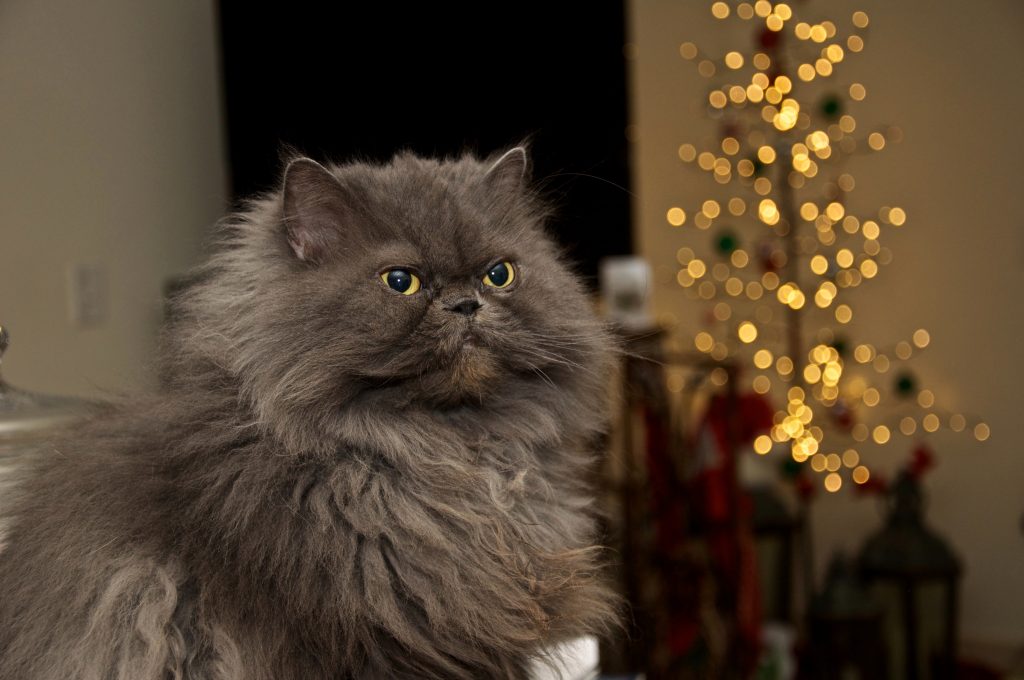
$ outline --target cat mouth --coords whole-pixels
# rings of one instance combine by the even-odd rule
[[[474,349],[486,345],[479,330],[474,324],[470,323],[461,331],[459,342],[460,349]]]

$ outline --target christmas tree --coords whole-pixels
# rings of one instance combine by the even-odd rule
[[[709,82],[705,110],[717,123],[718,137],[702,149],[686,142],[678,148],[680,160],[708,173],[718,186],[699,206],[668,206],[666,218],[685,244],[677,250],[677,283],[707,307],[706,324],[691,339],[698,350],[721,362],[730,362],[742,370],[733,373],[778,406],[772,428],[752,440],[753,451],[762,455],[785,446],[791,463],[819,474],[827,491],[836,492],[849,480],[858,485],[874,484],[864,448],[896,444],[898,440],[945,427],[987,440],[990,428],[979,419],[937,407],[934,394],[919,382],[909,365],[914,355],[928,347],[930,335],[923,327],[907,338],[885,339],[886,345],[854,340],[846,329],[856,313],[850,291],[871,282],[894,257],[883,244],[885,232],[904,227],[909,215],[899,205],[881,205],[854,193],[858,181],[845,166],[854,154],[875,154],[900,141],[902,132],[894,126],[868,126],[855,117],[857,104],[868,95],[864,84],[842,80],[843,64],[864,50],[870,22],[866,13],[856,10],[846,21],[802,20],[790,5],[759,0],[754,3],[713,2],[711,12],[716,19],[748,22],[754,30],[754,48],[710,55],[691,42],[682,43],[680,52]]]

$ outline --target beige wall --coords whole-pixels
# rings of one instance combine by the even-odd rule
[[[150,380],[149,360],[159,315],[163,281],[190,265],[203,232],[223,211],[226,191],[213,3],[202,0],[163,2],[48,0],[6,0],[0,7],[0,323],[8,325],[14,339],[3,368],[7,380],[31,389],[82,394],[133,387]],[[67,270],[78,263],[97,265],[105,272],[109,297],[105,322],[93,328],[80,328],[69,322]]]
[[[865,82],[869,97],[854,111],[861,123],[898,123],[905,131],[905,143],[854,163],[851,170],[859,182],[851,203],[865,211],[888,203],[904,206],[910,218],[903,230],[882,235],[896,259],[876,280],[860,288],[852,332],[865,341],[890,345],[922,326],[932,331],[932,346],[914,361],[915,372],[948,408],[982,413],[991,424],[993,437],[985,444],[947,432],[931,438],[941,464],[928,479],[930,519],[965,557],[967,569],[963,593],[963,635],[1016,645],[1024,640],[1024,537],[1020,531],[1024,505],[1024,421],[1019,403],[1024,372],[1021,367],[1022,309],[1019,297],[1024,287],[1024,205],[1020,190],[1024,140],[1019,121],[1024,105],[1024,40],[1024,5],[1014,0],[966,4],[952,0],[924,3],[868,1],[791,3],[814,19],[864,9],[873,18],[867,50],[843,65],[841,80]],[[722,194],[709,176],[678,161],[676,149],[685,140],[706,147],[714,142],[714,127],[700,114],[707,84],[678,53],[679,43],[690,39],[717,55],[734,48],[749,49],[751,24],[733,19],[717,23],[709,13],[710,0],[633,0],[630,7],[631,39],[638,54],[633,61],[634,187],[640,198],[636,205],[637,247],[652,262],[660,279],[655,298],[657,310],[674,314],[684,329],[696,330],[699,305],[674,284],[674,252],[687,242],[664,221],[667,207],[680,204],[691,214],[703,198]],[[853,551],[880,521],[877,504],[842,493],[819,499],[814,527],[819,563],[837,546]],[[891,469],[908,458],[906,439],[867,453],[877,469]]]

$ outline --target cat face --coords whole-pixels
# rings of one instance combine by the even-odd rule
[[[443,405],[490,404],[556,390],[571,392],[603,352],[603,338],[577,276],[567,267],[541,226],[545,213],[526,187],[526,154],[518,147],[496,160],[482,162],[472,158],[440,162],[403,154],[384,167],[358,164],[325,168],[306,158],[292,161],[286,171],[275,219],[249,218],[263,231],[224,256],[247,259],[231,267],[250,281],[235,284],[238,300],[232,332],[244,327],[227,361],[235,363],[252,396],[268,418],[282,412],[326,423],[338,409],[357,401],[391,412]]]

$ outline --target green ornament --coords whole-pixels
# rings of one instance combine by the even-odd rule
[[[909,372],[904,372],[896,376],[895,383],[895,390],[898,395],[902,397],[909,397],[915,395],[917,386],[915,376]]]
[[[755,156],[751,160],[753,164],[754,170],[754,175],[759,177],[763,175],[765,170],[766,166],[760,159]]]
[[[837,352],[840,358],[845,358],[847,352],[848,346],[845,338],[836,338],[831,345]]]
[[[794,479],[800,475],[803,467],[803,463],[798,462],[790,457],[787,457],[780,465],[780,469],[783,476],[790,479]]]
[[[719,233],[716,245],[719,252],[724,255],[730,255],[738,246],[737,240],[735,236],[731,231],[724,230]]]
[[[821,111],[828,119],[837,119],[842,113],[843,106],[842,101],[839,97],[833,94],[829,94],[824,97],[821,102]]]

